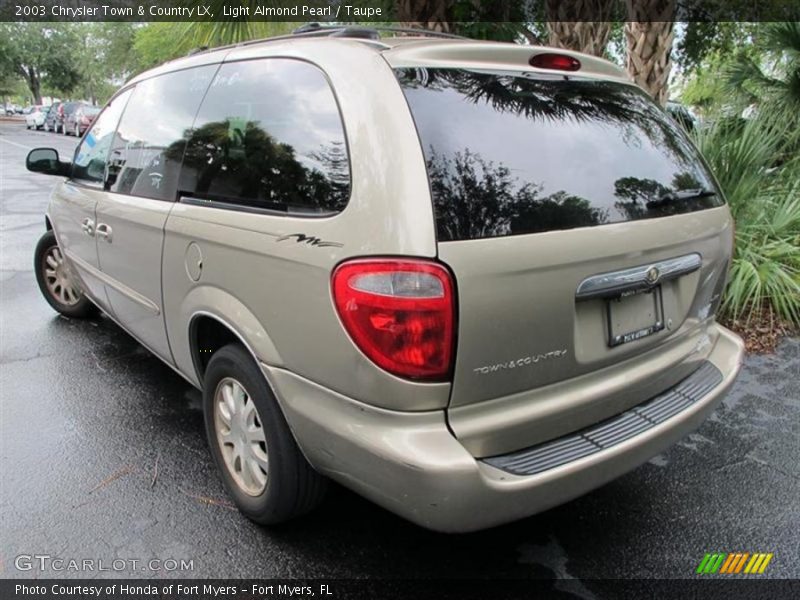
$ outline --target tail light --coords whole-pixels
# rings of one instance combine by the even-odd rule
[[[542,53],[534,55],[530,60],[529,64],[534,67],[538,68],[555,70],[570,71],[572,72],[577,71],[581,68],[581,64],[579,60],[571,56],[557,53]]]
[[[379,259],[375,260],[354,260],[341,265],[333,272],[332,285],[334,303],[344,327],[356,345],[369,359],[390,373],[405,378],[432,381],[446,380],[451,372],[455,326],[453,286],[449,272],[439,264],[430,261]]]

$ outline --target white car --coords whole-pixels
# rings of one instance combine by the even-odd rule
[[[35,105],[32,109],[25,117],[26,125],[27,129],[42,129],[45,121],[47,108],[40,105]]]

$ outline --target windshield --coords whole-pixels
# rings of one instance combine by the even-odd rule
[[[682,130],[636,86],[614,82],[571,79],[518,72],[489,72],[463,69],[409,68],[395,70],[414,117],[426,159],[440,241],[470,239],[533,233],[668,216],[722,205],[723,200],[699,155]]]

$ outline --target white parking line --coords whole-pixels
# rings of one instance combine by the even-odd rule
[[[27,150],[31,150],[35,149],[33,147],[21,144],[5,139],[2,137],[0,137],[0,141],[4,142],[17,147]]]

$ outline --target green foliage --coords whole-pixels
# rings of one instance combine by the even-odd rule
[[[81,81],[78,87],[81,97],[96,102],[104,102],[115,90],[121,82],[128,78],[135,67],[135,58],[132,52],[136,27],[131,23],[111,23],[94,22],[74,24],[79,30],[80,44],[78,52],[78,65],[81,75]]]
[[[189,23],[153,22],[145,25],[137,29],[134,34],[133,48],[134,60],[134,71],[139,72],[146,70],[169,60],[183,56],[191,49],[190,43],[185,34]]]
[[[65,23],[12,22],[0,24],[0,38],[2,42],[0,66],[0,75],[8,76],[13,75],[24,79],[34,99],[39,98],[43,84],[56,91],[67,94],[74,90],[80,82],[81,76],[78,64],[77,50],[80,46],[80,39],[74,26]]]
[[[704,20],[687,22],[682,35],[676,43],[676,63],[684,70],[689,71],[699,68],[705,63],[707,58],[713,55],[731,55],[737,51],[746,51],[752,47],[751,42],[758,29],[758,23]]]
[[[778,168],[774,167],[781,145],[782,133],[771,119],[758,118],[750,120],[719,119],[711,126],[697,134],[698,145],[714,171],[727,197],[736,225],[736,239],[730,278],[721,307],[725,314],[733,319],[749,319],[755,311],[768,308],[795,325],[800,324],[800,157]]]
[[[800,154],[800,22],[761,23],[751,51],[739,53],[726,70],[727,91],[732,96],[746,99],[758,107],[759,112],[782,126],[781,161]]]

